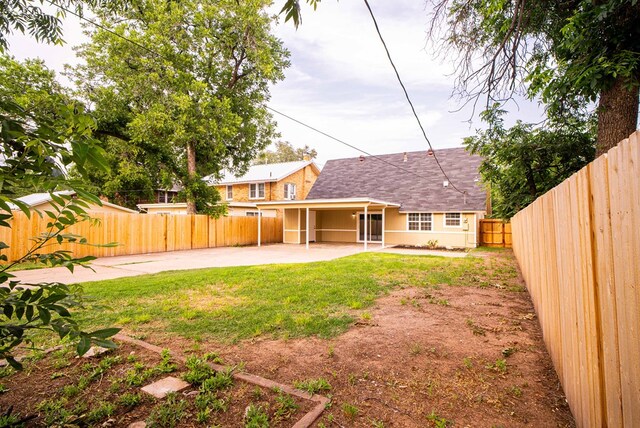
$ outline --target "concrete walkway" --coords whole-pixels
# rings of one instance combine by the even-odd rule
[[[217,267],[242,266],[287,263],[304,263],[330,260],[363,252],[362,244],[318,244],[312,244],[308,251],[302,245],[286,244],[278,244],[244,247],[226,247],[110,257],[99,258],[90,263],[93,270],[76,266],[74,274],[65,268],[51,268],[11,272],[20,280],[28,283],[51,282],[75,283],[120,278],[176,270],[184,270]],[[458,253],[437,251],[398,249],[390,248],[381,249],[379,245],[370,245],[368,250],[401,254],[422,255],[459,256]]]

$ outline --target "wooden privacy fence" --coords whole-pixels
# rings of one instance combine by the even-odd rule
[[[480,245],[492,247],[501,247],[512,248],[512,233],[511,224],[499,219],[480,219]]]
[[[85,237],[91,244],[104,244],[116,241],[119,245],[114,247],[98,247],[75,244],[53,245],[47,248],[48,252],[59,249],[70,250],[78,257],[90,255],[100,257],[228,246],[257,244],[258,226],[258,217],[223,217],[216,219],[203,215],[162,215],[106,213],[91,213],[91,217],[100,221],[96,226],[87,221],[71,226],[66,233],[72,233]],[[11,228],[0,228],[0,240],[11,247],[2,251],[12,261],[24,255],[33,244],[32,238],[46,230],[49,217],[40,218],[37,214],[33,214],[30,219],[22,212],[14,212],[14,217],[11,221]],[[261,242],[266,243],[282,242],[282,218],[263,218],[261,225]]]
[[[514,250],[538,314],[545,341],[578,426],[585,427],[640,427],[640,132],[636,132],[617,146],[550,191],[512,218]]]

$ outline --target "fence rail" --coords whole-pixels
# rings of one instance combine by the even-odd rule
[[[512,248],[512,233],[511,224],[499,219],[480,219],[480,244],[484,246],[495,247],[499,247]]]
[[[216,219],[203,215],[156,215],[105,213],[91,213],[92,218],[98,219],[98,224],[93,225],[89,222],[81,222],[69,228],[68,232],[83,236],[92,244],[119,243],[114,247],[100,247],[76,244],[53,244],[46,248],[48,252],[56,250],[71,250],[77,258],[89,255],[101,257],[204,248],[257,244],[258,217],[223,217]],[[0,228],[0,240],[11,247],[0,252],[8,256],[9,261],[17,260],[33,246],[33,237],[46,231],[48,217],[41,218],[37,215],[32,215],[30,219],[23,212],[15,212],[11,224],[11,228]],[[266,243],[282,242],[282,218],[263,218],[261,225],[261,242]]]
[[[640,427],[640,131],[636,133],[540,198],[512,219],[514,250],[536,309],[547,346],[578,426],[585,427]]]

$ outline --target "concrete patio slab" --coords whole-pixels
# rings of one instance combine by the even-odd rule
[[[363,252],[362,245],[348,244],[319,244],[312,244],[307,251],[303,245],[287,244],[277,244],[241,247],[224,247],[122,256],[98,258],[91,263],[91,268],[76,267],[73,274],[65,268],[54,268],[30,270],[12,272],[18,280],[28,283],[50,282],[77,283],[127,277],[173,270],[186,270],[203,268],[291,263],[303,263],[330,260]]]
[[[317,243],[311,244],[308,250],[303,245],[289,244],[273,244],[260,246],[234,247],[224,247],[122,256],[98,258],[91,263],[91,268],[76,267],[73,274],[65,268],[52,268],[20,271],[12,272],[18,280],[28,283],[50,282],[77,283],[112,279],[177,270],[187,270],[203,268],[294,263],[305,263],[330,260],[363,252],[363,244],[356,244]],[[467,253],[431,250],[420,250],[389,248],[382,249],[380,245],[370,244],[369,251],[380,251],[398,254],[423,255],[435,255],[449,257],[464,257]]]

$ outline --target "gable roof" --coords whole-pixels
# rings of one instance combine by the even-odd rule
[[[254,165],[253,164],[243,176],[236,176],[228,170],[224,170],[222,179],[218,181],[212,181],[212,175],[202,178],[212,185],[227,185],[262,182],[277,182],[298,171],[310,165],[319,173],[320,171],[316,164],[312,161],[295,161],[291,162]]]
[[[479,180],[480,176],[478,171],[482,158],[476,155],[471,155],[462,148],[436,150],[437,158],[453,184],[459,189],[467,192],[466,198],[450,186],[444,188],[443,183],[446,179],[440,170],[433,156],[429,156],[427,151],[406,152],[406,163],[402,153],[331,160],[326,163],[319,177],[308,194],[307,199],[357,198],[365,197],[398,203],[401,211],[452,212],[486,210],[486,193]]]
[[[52,201],[51,194],[46,192],[44,193],[33,193],[16,199],[26,204],[31,208],[37,208],[38,206]],[[101,201],[103,206],[111,207],[125,212],[138,214],[138,212],[122,206],[105,201]],[[74,195],[77,193],[73,191],[59,191],[57,192],[52,192],[56,195],[62,195],[66,196],[70,195]],[[19,208],[14,204],[10,204],[11,210],[18,210]]]

